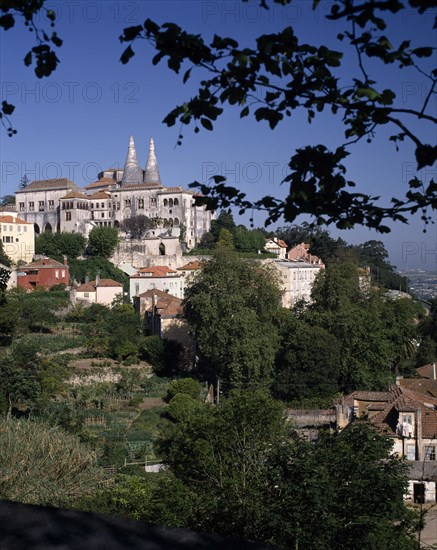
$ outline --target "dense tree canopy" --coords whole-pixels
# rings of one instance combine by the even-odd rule
[[[35,254],[43,254],[56,259],[65,255],[70,259],[76,258],[84,253],[86,243],[86,239],[82,234],[70,232],[54,233],[45,232],[36,236],[35,243]]]
[[[109,258],[114,252],[119,240],[118,229],[111,227],[94,227],[89,234],[88,249],[90,255],[105,258]]]
[[[278,341],[277,333],[272,320],[279,310],[279,293],[274,274],[266,268],[256,263],[239,259],[233,252],[225,249],[218,251],[212,260],[207,263],[192,285],[186,291],[184,306],[185,316],[195,336],[200,350],[209,365],[210,375],[219,377],[224,381],[226,388],[269,383]]]

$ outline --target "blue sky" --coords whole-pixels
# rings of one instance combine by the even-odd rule
[[[118,60],[124,48],[118,39],[124,27],[140,24],[148,17],[158,22],[173,21],[190,31],[212,37],[214,33],[224,36],[233,36],[243,45],[253,46],[256,36],[292,25],[301,39],[318,44],[326,43],[342,51],[342,46],[335,38],[340,29],[337,24],[323,19],[331,4],[323,0],[317,13],[311,12],[309,0],[303,0],[284,8],[276,5],[267,13],[256,4],[244,4],[237,1],[115,1],[60,0],[46,3],[58,14],[56,30],[65,43],[58,51],[60,66],[48,79],[39,80],[23,63],[23,57],[34,44],[32,34],[21,25],[7,32],[0,32],[0,76],[3,98],[16,105],[13,122],[19,133],[12,138],[0,133],[1,195],[13,193],[25,172],[30,179],[68,177],[81,187],[95,180],[98,169],[123,165],[130,135],[134,136],[140,162],[145,165],[149,138],[154,136],[162,180],[165,185],[187,185],[194,180],[204,181],[211,175],[218,172],[228,176],[229,183],[241,186],[251,199],[267,193],[285,196],[286,188],[280,185],[289,158],[297,147],[319,143],[334,147],[342,142],[342,128],[338,119],[325,115],[309,126],[304,113],[298,114],[271,131],[268,126],[249,117],[240,121],[238,109],[230,109],[215,125],[214,131],[195,134],[191,128],[184,128],[183,146],[176,147],[178,127],[169,128],[161,123],[166,114],[177,104],[190,97],[195,88],[195,80],[183,85],[180,77],[169,71],[165,64],[152,66],[153,49],[145,42],[137,43],[135,58],[125,67]],[[415,173],[413,148],[406,142],[399,152],[387,141],[390,131],[382,129],[371,144],[361,143],[353,147],[347,163],[350,178],[360,183],[360,190],[382,196],[386,201],[396,194],[403,195],[406,183]],[[385,241],[392,261],[400,268],[423,267],[437,270],[437,228],[433,225],[425,235],[419,214],[408,226],[392,223],[392,233],[385,237],[364,228],[343,232],[332,229],[332,233],[354,243],[376,238]],[[375,80],[395,89],[406,107],[416,108],[426,93],[428,84],[423,76],[410,69],[401,74],[392,68],[375,67]],[[396,42],[409,38],[418,46],[435,43],[430,16],[415,17],[408,11],[391,19],[390,37]],[[343,77],[359,76],[353,56],[348,51]],[[436,143],[435,128],[428,127],[421,131],[422,138],[429,143]],[[435,170],[429,169],[420,175],[427,181],[435,176]],[[263,225],[263,215],[255,213],[255,225]],[[40,25],[49,26],[43,17]],[[247,224],[249,215],[240,220]],[[431,106],[435,115],[436,101]]]

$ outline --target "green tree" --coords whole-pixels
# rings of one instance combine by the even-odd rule
[[[144,215],[138,215],[124,219],[121,225],[121,229],[127,233],[129,233],[132,239],[138,239],[142,238],[147,231],[155,226],[154,221]]]
[[[225,229],[230,232],[233,236],[235,232],[236,226],[233,216],[230,210],[222,210],[217,218],[217,219],[211,221],[211,227],[210,232],[215,242],[217,242],[219,238],[221,230]]]
[[[234,250],[234,241],[232,233],[229,230],[225,229],[221,229],[220,232],[219,237],[216,243],[216,247],[217,249],[221,249]]]
[[[273,394],[282,400],[289,401],[317,397],[332,397],[338,389],[338,382],[340,370],[340,353],[338,340],[326,330],[321,327],[311,325],[303,320],[296,318],[291,311],[283,311],[281,318],[276,321],[280,324],[281,341],[275,364],[275,370],[273,386]]]
[[[125,273],[108,260],[100,257],[91,257],[84,260],[74,259],[69,261],[69,267],[70,277],[79,283],[84,283],[87,277],[90,280],[94,280],[98,274],[102,278],[107,278],[112,279],[123,284],[125,291],[128,291],[129,285],[129,278]]]
[[[13,195],[3,195],[5,196],[1,197],[0,204],[0,206],[4,207],[5,206],[15,206],[15,196]]]
[[[182,393],[189,395],[192,399],[197,400],[200,398],[201,391],[201,387],[200,383],[192,378],[182,378],[173,381],[168,391],[168,399],[170,400],[178,394]]]
[[[4,242],[0,241],[0,263],[4,265],[5,266],[10,267],[12,263],[11,260],[6,254],[4,250],[3,243]]]
[[[19,189],[22,190],[26,189],[30,181],[26,173],[20,180]]]
[[[253,230],[249,230],[245,227],[241,225],[236,227],[235,232],[234,241],[235,245],[235,249],[240,252],[252,252],[257,253],[263,251],[265,244],[266,240],[264,234],[260,231],[255,229]]]
[[[51,427],[41,422],[23,419],[18,420],[13,419],[3,422],[0,432],[0,498],[32,504],[70,507],[78,499],[95,492],[104,478],[103,471],[96,467],[96,454],[81,443],[77,437],[66,433],[58,427]]]
[[[407,485],[405,463],[390,453],[392,442],[364,423],[353,424],[338,434],[323,434],[318,442],[310,443],[292,434],[284,419],[282,406],[262,391],[234,393],[217,407],[202,405],[176,423],[164,448],[165,458],[175,476],[189,492],[196,496],[189,526],[220,533],[227,536],[271,544],[284,548],[304,548],[309,550],[378,548],[413,550],[417,544],[412,535],[415,525],[413,515],[404,504],[403,496]],[[162,495],[162,503],[166,503],[166,495]]]
[[[392,441],[382,436],[372,427],[363,423],[356,423],[339,433],[332,435],[325,433],[314,445],[300,440],[276,449],[277,454],[271,458],[270,485],[271,489],[265,499],[266,517],[265,537],[271,542],[285,548],[304,548],[310,550],[324,550],[329,547],[344,550],[376,549],[383,548],[389,550],[412,550],[418,547],[414,534],[416,523],[414,513],[406,507],[403,498],[407,485],[405,463],[391,453]]]
[[[86,240],[84,236],[78,233],[71,233],[67,232],[57,233],[50,233],[46,232],[38,235],[35,241],[35,250],[37,254],[43,254],[60,260],[64,255],[71,259],[77,258],[78,256],[83,254],[86,244]]]
[[[204,268],[186,292],[183,305],[185,316],[194,334],[200,351],[206,359],[209,377],[219,376],[224,383],[224,389],[269,383],[278,343],[277,331],[272,321],[279,310],[279,291],[273,274],[267,268],[256,262],[239,259],[235,253],[224,250],[217,252],[213,259],[206,263]]]
[[[305,111],[309,122],[330,112],[344,127],[344,137],[331,150],[323,144],[304,145],[296,150],[289,162],[290,173],[283,180],[290,188],[285,199],[269,195],[250,201],[244,192],[225,183],[226,178],[219,175],[213,177],[211,182],[192,184],[202,194],[197,199],[198,204],[206,204],[213,209],[235,205],[241,211],[256,209],[268,211],[268,223],[275,222],[282,217],[291,223],[299,214],[309,214],[317,225],[334,223],[340,229],[360,224],[385,232],[389,231],[383,220],[390,219],[406,222],[405,214],[435,206],[436,181],[422,182],[419,175],[409,180],[405,197],[395,197],[389,206],[379,205],[377,197],[354,190],[355,183],[347,178],[344,162],[354,144],[364,139],[371,142],[378,131],[389,130],[388,138],[396,146],[407,139],[414,147],[418,170],[434,164],[437,158],[437,147],[427,142],[427,129],[437,122],[430,100],[434,93],[436,73],[423,59],[433,57],[434,47],[427,44],[412,48],[411,40],[404,38],[400,44],[395,36],[396,18],[407,12],[421,14],[432,9],[434,3],[427,0],[409,0],[408,4],[399,0],[364,0],[358,4],[347,0],[333,0],[325,19],[341,24],[333,44],[309,44],[300,40],[297,29],[290,26],[282,30],[257,37],[255,47],[242,46],[232,37],[214,36],[209,43],[198,34],[190,34],[174,23],[159,24],[148,19],[143,24],[126,28],[120,39],[129,44],[121,56],[121,63],[127,63],[135,54],[133,47],[140,37],[155,48],[154,65],[165,60],[170,70],[183,73],[182,79],[198,78],[198,92],[172,110],[163,121],[169,126],[193,124],[196,133],[202,128],[209,131],[228,106],[236,106],[242,118],[252,114],[257,121],[265,121],[272,130],[297,111]],[[429,79],[431,89],[410,108],[406,109],[401,95],[377,82],[377,75],[393,71],[396,81],[403,82],[402,69],[417,70]],[[356,66],[351,69],[348,51],[356,53]],[[319,0],[308,4],[308,9],[318,10]],[[273,6],[264,0],[260,0],[260,5],[267,10]],[[293,0],[273,0],[277,4],[288,5]],[[260,100],[252,101],[256,91],[261,93]],[[423,219],[430,222],[426,212]]]
[[[111,227],[94,227],[89,234],[89,240],[88,244],[89,248],[89,253],[93,256],[98,256],[104,258],[109,258],[114,252],[119,240],[118,229]]]

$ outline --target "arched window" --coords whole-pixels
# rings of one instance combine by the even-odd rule
[[[171,218],[170,217],[169,222],[170,227],[174,226],[173,225],[173,219]]]
[[[180,219],[176,218],[174,220],[174,226],[177,227],[179,226],[179,220]]]
[[[40,229],[38,225],[38,224],[35,223],[34,226],[34,231],[37,235],[38,234],[40,233]]]
[[[162,242],[159,246],[159,255],[165,255],[166,251],[165,250],[165,246]]]
[[[52,227],[50,223],[46,223],[45,227],[44,232],[48,233],[52,233]]]
[[[169,206],[170,208],[173,207],[173,200],[171,199],[169,199]]]
[[[168,200],[166,199],[164,199],[163,204],[165,207],[168,206]]]
[[[179,202],[177,198],[175,199],[174,200],[174,206],[178,206],[179,204]]]

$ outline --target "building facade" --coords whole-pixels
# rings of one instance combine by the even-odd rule
[[[28,290],[32,290],[37,287],[43,287],[46,289],[58,284],[62,284],[69,285],[69,268],[67,263],[67,259],[65,256],[63,264],[55,260],[48,258],[39,259],[21,267],[20,268],[17,275],[17,286]]]
[[[99,180],[83,188],[66,179],[43,180],[30,183],[25,189],[16,192],[16,202],[19,215],[25,220],[33,224],[36,232],[57,231],[78,232],[86,236],[93,227],[120,227],[125,219],[140,215],[156,220],[156,225],[168,234],[181,237],[190,249],[195,247],[204,232],[209,231],[214,213],[194,204],[193,193],[180,187],[166,187],[162,184],[158,167],[153,139],[150,140],[148,159],[144,170],[139,167],[134,141],[131,136],[124,170],[112,169],[99,173]]]
[[[184,287],[184,278],[180,273],[165,266],[152,266],[152,267],[140,269],[135,275],[130,276],[129,295],[131,300],[135,297],[148,291],[159,290],[167,293],[180,299],[183,299]]]
[[[35,246],[34,229],[33,224],[18,217],[17,212],[12,209],[0,211],[0,238],[3,244],[3,248],[5,253],[15,265],[19,262],[30,262],[33,258],[35,251]]]

